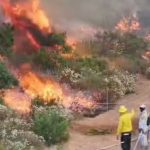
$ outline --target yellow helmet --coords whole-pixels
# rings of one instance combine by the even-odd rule
[[[119,109],[119,113],[123,113],[127,112],[127,108],[123,105],[121,105]]]

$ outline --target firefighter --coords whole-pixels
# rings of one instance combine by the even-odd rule
[[[131,136],[133,128],[132,124],[132,120],[134,116],[135,113],[133,109],[131,112],[128,112],[128,109],[123,105],[121,106],[120,106],[119,110],[120,116],[118,125],[117,134],[117,138],[118,140],[120,136],[122,150],[130,150],[131,148]]]
[[[146,109],[146,105],[142,105],[139,107],[141,114],[140,112],[139,123],[139,132],[141,133],[141,137],[140,141],[141,149],[143,150],[147,150],[148,148],[148,138],[147,140],[148,136],[148,127],[147,122],[148,118],[148,114]]]

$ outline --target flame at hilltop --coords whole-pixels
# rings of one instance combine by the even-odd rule
[[[125,17],[119,21],[115,28],[115,29],[120,31],[123,32],[132,32],[139,31],[141,28],[140,22],[139,22],[137,17],[133,16],[128,16],[130,17]]]
[[[19,2],[19,0],[16,4],[16,2],[11,2],[11,0],[3,0],[1,1],[0,1],[3,8],[6,16],[10,17],[11,21],[15,24],[19,23],[19,20],[17,20],[17,17],[23,17],[27,18],[33,22],[35,24],[42,30],[50,32],[51,30],[51,29],[50,25],[49,20],[44,12],[40,7],[40,3],[39,0],[31,0],[23,1]]]
[[[45,13],[40,6],[40,4],[39,0],[34,0],[20,1],[4,0],[0,0],[0,5],[2,6],[4,13],[8,20],[9,17],[10,23],[12,23],[15,29],[15,41],[14,46],[18,51],[18,49],[22,49],[26,51],[28,51],[28,49],[38,49],[42,46],[44,45],[48,45],[47,37],[50,35],[52,31],[51,24],[49,21],[49,20]],[[26,48],[26,45],[28,45],[28,48]]]

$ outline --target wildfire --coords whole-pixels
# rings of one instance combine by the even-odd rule
[[[16,89],[12,90],[7,90],[4,97],[5,103],[7,106],[21,113],[29,113],[31,110],[31,101],[30,97]]]
[[[0,0],[0,5],[2,6],[4,13],[6,17],[6,20],[10,20],[10,23],[15,27],[15,31],[14,36],[15,36],[14,47],[15,48],[14,50],[18,52],[18,50],[22,52],[23,51],[29,51],[29,49],[33,51],[34,49],[37,50],[41,48],[43,43],[40,41],[46,41],[48,35],[52,32],[51,29],[51,22],[50,24],[49,19],[46,15],[44,11],[40,6],[40,1],[38,0],[34,0],[18,1],[4,0]],[[28,44],[28,48],[26,48],[27,46]]]
[[[1,0],[0,3],[2,6],[4,10],[6,16],[10,18],[13,24],[17,21],[19,20],[15,20],[19,17],[23,17],[27,18],[33,22],[35,24],[42,30],[49,32],[51,31],[51,26],[49,22],[49,20],[45,13],[40,6],[40,4],[39,0],[29,0],[18,3],[13,3],[9,0]]]
[[[23,75],[20,81],[21,86],[24,88],[25,92],[33,98],[35,98],[37,96],[41,97],[42,99],[47,101],[48,103],[51,100],[60,98],[61,100],[62,96],[62,92],[58,84],[52,80],[40,77],[37,76],[39,75],[37,75],[30,71],[30,72],[26,73],[28,74]]]
[[[39,45],[39,43],[37,43],[33,36],[31,36],[33,35],[28,32],[27,33],[27,36],[28,38],[37,49],[38,49],[42,46]]]
[[[72,37],[68,37],[66,41],[68,45],[72,47],[74,50],[76,47],[77,43],[77,39],[76,39]]]
[[[87,96],[87,97],[81,92],[75,91],[68,88],[62,86],[53,79],[52,79],[37,75],[36,73],[30,71],[30,72],[27,73],[21,76],[20,83],[26,93],[32,98],[39,97],[43,100],[45,104],[53,102],[63,105],[65,107],[69,108],[73,102],[77,102],[80,105],[87,108],[90,108],[94,106],[94,102],[93,102],[91,97]]]
[[[138,17],[132,17],[134,16],[130,17],[125,17],[121,20],[119,22],[116,26],[115,29],[116,29],[122,32],[132,32],[139,31],[141,27],[141,26],[137,18]]]

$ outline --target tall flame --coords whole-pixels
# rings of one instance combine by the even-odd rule
[[[3,10],[7,20],[11,20],[10,21],[15,28],[15,33],[14,50],[18,51],[29,51],[28,49],[32,50],[36,49],[35,50],[41,49],[42,45],[39,41],[43,38],[47,38],[48,37],[44,35],[50,34],[52,32],[51,29],[51,23],[49,22],[49,18],[47,17],[45,13],[42,9],[40,5],[40,1],[39,0],[35,0],[17,1],[14,2],[10,0],[0,0],[0,6],[2,6]],[[26,48],[26,45],[28,45],[28,48]],[[23,44],[18,44],[21,43]]]
[[[39,0],[28,0],[23,2],[17,3],[11,3],[11,1],[9,0],[1,0],[0,3],[2,6],[2,7],[4,10],[5,15],[10,18],[13,24],[16,23],[17,19],[17,17],[23,17],[27,18],[33,22],[35,24],[42,30],[49,31],[50,33],[51,29],[51,25],[48,18],[45,13],[40,6],[40,4]]]
[[[87,96],[86,96],[81,92],[74,91],[68,88],[63,87],[53,79],[48,78],[40,76],[35,73],[31,71],[29,71],[29,72],[21,76],[20,83],[23,88],[27,94],[33,98],[37,97],[38,96],[42,98],[45,104],[46,103],[51,103],[49,102],[54,101],[57,103],[69,108],[73,102],[77,102],[80,105],[86,108],[90,108],[94,106],[95,105],[91,97]]]

